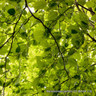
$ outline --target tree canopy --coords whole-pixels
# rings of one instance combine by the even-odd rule
[[[95,96],[96,94],[96,13],[96,0],[0,0],[0,96]]]

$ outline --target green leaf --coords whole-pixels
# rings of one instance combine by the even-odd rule
[[[36,40],[32,40],[31,42],[34,46],[38,44]]]
[[[68,47],[68,43],[65,43],[65,47]]]
[[[44,37],[48,38],[50,34],[48,30],[46,29],[45,28]]]
[[[39,87],[44,88],[45,84],[44,86],[44,83],[39,83],[38,86],[41,86]]]
[[[0,69],[0,74],[4,73],[3,72],[3,69],[1,67]]]
[[[72,43],[76,49],[80,48],[81,46],[84,42],[84,35],[80,33],[76,34],[75,33],[72,37]]]
[[[5,87],[9,86],[13,81],[14,78],[12,78],[12,79],[8,81],[5,83]]]
[[[34,2],[33,7],[36,9],[44,9],[46,7],[46,3],[45,0],[41,0]]]
[[[0,82],[0,86],[4,85],[3,84],[1,79]]]
[[[85,26],[83,27],[88,28],[88,22],[82,21],[81,22],[82,26]]]
[[[72,36],[69,34],[69,36],[67,33],[66,38],[67,39],[68,39]]]
[[[26,32],[22,32],[21,34],[22,38],[26,38],[27,37],[27,33]]]
[[[10,15],[14,15],[15,14],[15,10],[16,9],[12,8],[8,10],[8,12]]]
[[[72,31],[71,29],[71,33],[74,34],[79,33],[77,31],[73,29]]]
[[[28,53],[26,49],[22,52],[22,56],[26,58],[28,55]]]
[[[75,92],[67,92],[67,96],[79,96],[77,95],[84,96],[95,96],[96,90],[95,91],[96,83],[96,55],[96,43],[92,39],[92,38],[96,39],[96,15],[92,15],[92,9],[96,13],[96,0],[77,0],[77,2],[82,5],[78,5],[81,11],[74,5],[74,0],[0,0],[0,86],[1,90],[5,83],[6,90],[5,95],[12,96],[31,96],[35,95],[42,96],[64,96],[63,92],[46,92],[46,90],[56,90],[60,91],[69,89],[72,90],[92,90],[92,93],[88,92],[84,93],[79,91],[79,94]],[[91,36],[86,35],[88,32]],[[27,1],[28,6],[26,6],[26,1]],[[64,70],[65,68],[69,74]],[[16,76],[20,73],[21,75]],[[2,94],[2,90],[1,92],[0,96]],[[7,59],[4,58],[7,57]]]
[[[84,5],[86,2],[86,0],[78,0],[78,3],[82,5]]]
[[[18,3],[22,1],[20,0],[11,0],[9,1],[14,1]]]
[[[53,34],[56,40],[60,40],[61,36],[62,37],[60,32],[56,32]]]
[[[70,66],[75,65],[73,66],[77,66],[77,61],[73,58],[68,58],[68,64],[70,64]]]
[[[45,31],[44,26],[43,28],[42,24],[38,24],[40,25],[36,25],[34,29],[34,33],[33,33],[35,40],[39,42],[39,41],[43,40],[43,35]]]
[[[94,2],[90,1],[89,1],[86,3],[87,7],[91,8],[90,7],[92,8],[93,7],[95,6]]]
[[[53,7],[57,5],[58,4],[54,2],[50,2],[49,5],[49,7]]]
[[[72,78],[79,79],[80,81],[80,75],[76,75]]]
[[[51,49],[51,47],[49,47],[44,50],[46,51],[50,51]]]
[[[19,53],[20,51],[20,47],[19,45],[16,49],[16,52]]]
[[[72,55],[77,51],[73,48],[71,48],[68,53],[68,55]]]
[[[0,64],[0,68],[3,68],[5,65],[4,64]]]
[[[91,19],[95,21],[96,19],[96,14],[94,15],[93,15]]]

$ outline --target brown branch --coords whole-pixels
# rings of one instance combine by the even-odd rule
[[[95,40],[89,33],[85,34],[88,35],[92,40],[92,41],[96,42],[96,38]]]
[[[16,31],[15,30],[18,23],[22,15],[22,14],[26,7],[22,10],[22,11],[19,17],[19,18],[15,24],[12,35],[0,46],[0,49],[4,47],[2,46],[5,46],[14,35]]]
[[[70,9],[74,8],[74,6],[71,6],[69,7],[65,10],[64,11],[63,13],[62,13],[54,20],[52,22],[50,25],[50,26],[55,22],[61,18],[61,16],[64,16],[64,13],[65,13]]]
[[[10,48],[8,53],[5,58],[5,66],[4,64],[5,68],[5,81],[3,85],[3,96],[5,95],[5,87],[7,76],[6,77],[6,72],[7,60],[12,48],[14,36],[13,38],[12,36],[12,40]]]
[[[78,5],[87,10],[88,12],[89,10],[91,14],[94,15],[96,13],[91,9],[93,8],[89,8],[89,9],[85,7],[78,3]]]
[[[10,47],[9,51],[6,56],[5,59],[5,81],[3,85],[3,96],[5,95],[5,86],[7,77],[6,74],[6,68],[7,64],[6,66],[7,62],[7,59],[11,51],[13,43],[14,35],[16,31],[15,30],[18,23],[22,15],[22,14],[26,7],[25,7],[19,17],[19,18],[16,23],[14,27],[13,32],[11,36],[12,37],[9,37],[5,43],[1,46],[0,45],[0,49],[8,42],[10,42],[8,41],[12,38],[11,46]]]
[[[77,0],[75,0],[75,4],[78,10],[81,11],[78,5],[78,4]]]
[[[80,6],[81,7],[84,9],[87,9],[85,10],[90,11],[90,12],[93,16],[95,13],[92,9],[93,8],[89,8],[89,9],[78,3],[77,0],[75,0],[75,4],[78,10],[81,11],[79,7]],[[78,5],[79,5],[79,6],[78,6]]]
[[[56,39],[51,32],[50,28],[49,28],[44,24],[42,20],[35,16],[30,9],[28,5],[27,0],[25,0],[25,7],[27,7],[32,16],[37,20],[43,25],[45,29],[47,29],[50,34],[54,40],[57,46],[59,52],[62,58],[64,65],[64,69],[66,72],[69,78],[69,74],[65,66],[65,61],[62,53],[60,49]]]

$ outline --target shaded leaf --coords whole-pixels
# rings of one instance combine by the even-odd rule
[[[19,53],[20,51],[20,47],[19,45],[16,49],[16,52]]]
[[[14,15],[15,14],[15,10],[16,9],[12,8],[8,10],[8,12],[10,15]]]

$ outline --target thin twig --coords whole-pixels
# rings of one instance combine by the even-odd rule
[[[50,28],[49,28],[44,24],[42,20],[38,18],[33,14],[28,5],[27,0],[25,0],[25,7],[27,7],[32,16],[37,20],[43,25],[45,29],[47,29],[50,34],[54,40],[57,46],[59,52],[62,58],[64,65],[64,69],[66,72],[69,78],[69,74],[65,66],[65,61],[62,53],[56,40],[56,39],[51,32]]]
[[[3,96],[5,96],[5,91],[4,93],[5,89],[6,79],[7,78],[6,73],[7,60],[12,48],[13,42],[14,37],[13,36],[10,48],[8,53],[5,58],[5,81],[3,85]]]
[[[0,50],[8,41],[9,43],[9,41],[12,37],[12,40],[10,48],[5,58],[5,81],[3,85],[3,96],[5,96],[5,90],[6,78],[7,78],[6,73],[6,65],[7,67],[6,63],[7,65],[7,60],[12,48],[13,43],[14,35],[16,31],[15,30],[18,23],[22,15],[22,14],[26,7],[25,7],[21,13],[19,17],[19,18],[15,24],[12,35],[11,34],[11,38],[10,36],[5,43],[1,46],[0,45]]]
[[[14,35],[16,31],[15,30],[18,23],[22,15],[22,14],[26,7],[22,10],[22,11],[19,17],[19,18],[15,24],[12,35],[0,46],[0,49],[4,47],[3,46],[7,44],[9,41]]]

